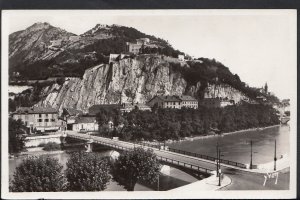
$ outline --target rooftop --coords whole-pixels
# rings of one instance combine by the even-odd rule
[[[58,110],[53,108],[48,107],[44,108],[40,107],[20,107],[12,114],[40,114],[47,113],[45,114],[52,113],[58,113]]]
[[[182,101],[178,98],[179,97],[174,96],[166,95],[168,96],[156,96],[159,98],[163,101],[168,101],[169,102],[170,101],[175,102],[173,101],[178,102]]]
[[[194,98],[194,97],[186,95],[182,95],[177,97],[179,98],[179,99],[183,101],[196,101],[198,100]]]
[[[119,104],[101,104],[99,105],[95,105],[91,106],[88,110],[90,115],[95,115],[102,109],[109,110],[116,109],[120,109],[121,107],[121,105]]]
[[[75,120],[75,123],[96,123],[97,121],[96,122],[96,117],[90,116],[79,116],[81,117],[77,117]]]
[[[79,110],[72,108],[64,108],[64,109],[67,113],[68,115],[73,116],[78,114],[82,114],[84,113],[80,110]]]

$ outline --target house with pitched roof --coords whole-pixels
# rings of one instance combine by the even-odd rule
[[[194,97],[186,95],[182,95],[177,97],[181,100],[181,107],[192,108],[197,109],[198,107],[198,103],[197,99],[194,98]]]
[[[74,131],[83,132],[94,131],[98,131],[98,123],[95,116],[85,116],[81,115],[83,116],[77,116],[73,125],[72,123],[72,130]]]
[[[16,120],[20,119],[21,120],[22,120],[27,127],[30,128],[30,132],[32,133],[34,129],[39,130],[42,132],[49,131],[57,131],[61,129],[62,131],[64,122],[58,119],[58,110],[53,108],[29,107],[19,107],[16,111],[12,113],[12,118]]]
[[[181,109],[182,107],[193,108],[198,108],[198,101],[194,98],[190,96],[186,95],[176,96],[177,95],[170,96],[172,95],[166,95],[164,96],[154,96],[148,103],[149,106],[152,107],[155,105],[156,105],[161,108],[172,108]]]
[[[73,129],[73,125],[75,122],[77,116],[82,115],[83,115],[83,112],[80,110],[79,110],[72,108],[63,108],[62,115],[62,119],[66,122],[67,130],[71,130]]]

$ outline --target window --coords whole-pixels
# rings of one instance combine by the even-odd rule
[[[42,122],[42,119],[38,119],[38,122]]]
[[[173,102],[173,105],[175,105],[175,102]]]
[[[42,114],[39,114],[39,117],[42,117]]]
[[[52,122],[55,122],[55,119],[51,119]]]
[[[48,114],[44,114],[46,115],[47,118],[48,116]]]
[[[49,122],[49,119],[45,119],[45,122]]]

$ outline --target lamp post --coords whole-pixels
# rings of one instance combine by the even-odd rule
[[[250,142],[251,148],[250,161],[250,169],[252,169],[252,139]]]
[[[218,175],[219,173],[218,178],[219,176],[218,186],[221,186],[221,164],[220,166],[221,160],[220,162],[221,156],[225,156],[223,155],[221,155],[221,151],[219,147],[218,152]]]
[[[158,175],[158,185],[157,188],[158,186],[157,190],[159,191],[159,172]]]
[[[217,158],[216,162],[217,172],[217,178],[219,175],[219,166],[218,162],[219,158],[219,149],[218,142],[216,147],[217,153]]]
[[[275,146],[274,159],[274,171],[276,171],[276,163],[277,159],[276,154],[276,139],[275,142]]]
[[[219,158],[218,159],[219,164],[217,165],[219,165],[218,170],[220,170],[220,155],[221,157],[220,152],[220,148],[218,151]],[[218,186],[221,186],[221,175],[218,171],[219,177],[219,181]]]
[[[250,169],[253,169],[253,154],[255,153],[259,153],[257,152],[253,152],[253,147],[252,149],[253,143],[252,139],[250,142],[251,149],[250,160]]]

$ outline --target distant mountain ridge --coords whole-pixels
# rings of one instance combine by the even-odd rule
[[[276,97],[263,93],[241,81],[238,75],[230,72],[229,68],[214,59],[203,58],[183,60],[177,58],[178,54],[184,53],[176,50],[166,41],[141,32],[133,28],[115,25],[111,26],[100,24],[80,35],[74,34],[46,23],[37,23],[24,30],[9,34],[9,66],[10,80],[33,80],[46,79],[50,77],[68,77],[60,80],[58,84],[35,85],[33,94],[28,93],[30,101],[42,106],[49,106],[57,108],[68,107],[75,107],[84,111],[90,106],[101,103],[136,102],[146,102],[156,94],[169,95],[180,95],[185,94],[193,96],[198,99],[209,98],[222,98],[232,100],[238,103],[245,99],[256,100],[256,96],[263,96],[272,102],[279,101]],[[134,42],[140,38],[149,38],[155,44],[164,48],[164,52],[134,55],[108,63],[109,53],[123,53],[127,42]]]
[[[42,79],[51,76],[73,76],[80,77],[84,74],[84,70],[88,68],[99,64],[108,62],[108,57],[110,53],[120,53],[125,51],[126,42],[133,42],[137,39],[144,37],[148,38],[155,43],[166,48],[170,49],[170,52],[182,53],[180,51],[176,51],[164,40],[141,32],[133,28],[129,27],[114,25],[108,25],[98,24],[93,28],[80,35],[68,32],[60,28],[52,26],[48,23],[36,23],[24,30],[15,32],[9,35],[9,71],[11,76],[14,72],[18,72],[25,79]]]

